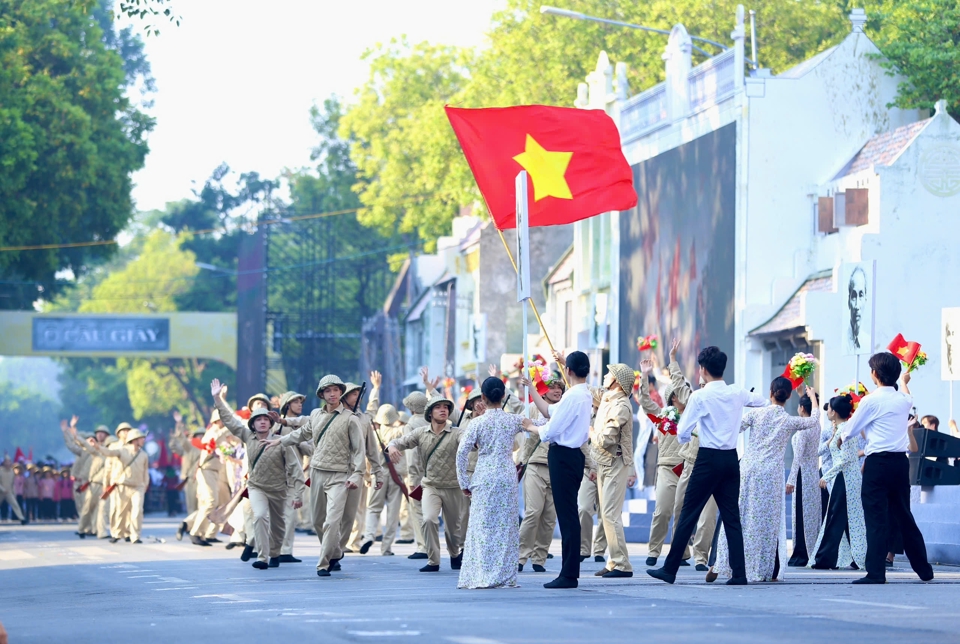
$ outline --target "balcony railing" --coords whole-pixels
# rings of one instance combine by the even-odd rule
[[[688,77],[688,90],[689,104],[691,113],[718,103],[735,92],[735,75],[734,58],[735,52],[732,48],[708,60],[692,69]]]
[[[623,139],[631,139],[651,129],[658,124],[667,120],[666,84],[661,83],[627,100],[621,110],[621,130]]]

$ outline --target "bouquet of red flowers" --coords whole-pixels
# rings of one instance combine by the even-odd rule
[[[814,372],[818,365],[818,361],[812,354],[800,352],[794,355],[787,365],[784,371],[783,376],[791,381],[794,389],[799,388]]]
[[[655,335],[650,335],[648,336],[642,336],[637,339],[637,349],[641,352],[658,348],[658,337]]]

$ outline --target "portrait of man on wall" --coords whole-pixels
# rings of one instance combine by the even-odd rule
[[[840,282],[842,291],[845,295],[842,315],[843,327],[844,353],[848,355],[867,355],[873,352],[873,277],[874,273],[872,261],[854,264],[845,264],[841,266],[841,277]]]

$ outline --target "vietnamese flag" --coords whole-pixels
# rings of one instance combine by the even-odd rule
[[[920,344],[916,342],[909,342],[904,339],[903,335],[898,333],[894,339],[888,346],[888,350],[895,355],[908,366],[912,364],[921,348]]]
[[[789,364],[785,368],[784,372],[781,376],[791,381],[792,386],[794,390],[798,389],[804,382],[803,378],[797,378],[793,376]]]
[[[535,105],[500,108],[467,109],[446,107],[446,113],[497,227],[502,230],[516,227],[515,178],[520,171],[527,170],[532,185],[529,223],[530,227],[567,224],[606,212],[630,209],[638,203],[631,169],[622,153],[619,132],[612,119],[604,111]]]

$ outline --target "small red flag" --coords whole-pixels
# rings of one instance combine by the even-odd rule
[[[791,381],[792,386],[794,390],[798,389],[802,385],[805,380],[801,377],[793,377],[791,371],[789,363],[785,368],[784,373],[781,375],[785,378]]]
[[[632,172],[622,152],[619,132],[613,120],[603,111],[535,105],[501,108],[466,109],[446,107],[446,112],[482,194],[498,228],[502,230],[514,228],[516,224],[515,177],[521,170],[527,170],[532,185],[529,223],[530,227],[567,224],[606,212],[630,209],[637,204]]]
[[[906,341],[902,334],[898,334],[888,346],[888,350],[899,358],[903,362],[910,366],[914,361],[921,348],[919,343],[910,341]]]

